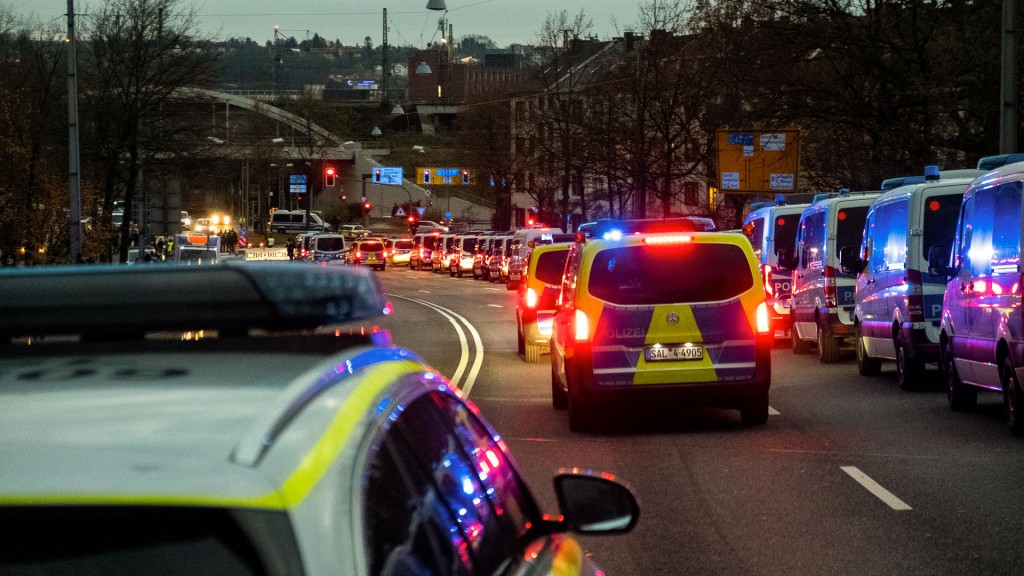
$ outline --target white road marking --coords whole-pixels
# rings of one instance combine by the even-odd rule
[[[420,293],[423,293],[430,294],[431,292],[427,290],[421,290],[423,289],[417,291]]]
[[[485,290],[494,291],[500,291],[500,289],[492,287],[486,287]]]
[[[777,411],[777,410],[770,406],[769,406],[768,410],[768,414],[771,416],[777,416],[781,415],[781,413]]]
[[[857,468],[852,466],[843,466],[841,469],[871,493],[893,509],[899,511],[912,510],[912,508],[897,497],[888,491]]]
[[[489,304],[486,306],[490,307],[499,308],[503,308],[503,306],[502,305],[494,304]]]
[[[456,370],[450,379],[451,384],[459,387],[468,398],[469,394],[482,367],[484,351],[480,335],[470,322],[460,315],[449,309],[424,300],[389,294],[389,296],[403,299],[418,303],[434,310],[447,319],[455,328],[459,337],[461,350],[460,360]],[[459,382],[463,375],[469,360],[470,352],[466,335],[459,321],[463,323],[472,335],[476,350],[476,354],[472,366],[463,382]]]

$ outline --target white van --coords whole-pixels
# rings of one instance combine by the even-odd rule
[[[827,194],[813,202],[802,213],[797,237],[795,258],[785,263],[792,265],[791,328],[792,347],[795,354],[809,353],[813,343],[817,343],[819,360],[823,363],[834,363],[839,361],[842,344],[853,343],[854,329],[853,325],[855,274],[840,271],[839,248],[861,244],[868,208],[879,192],[857,193],[842,191],[835,194]]]
[[[520,228],[511,234],[511,251],[508,263],[507,279],[513,287],[517,287],[522,278],[522,272],[528,264],[528,258],[530,249],[529,242],[536,240],[545,240],[540,243],[551,243],[553,234],[563,234],[562,228],[543,226],[537,227]]]
[[[307,212],[304,210],[276,210],[271,216],[269,227],[270,232],[283,233],[308,231],[313,231],[324,232],[329,230],[329,226],[325,224],[318,214],[314,213],[309,213],[310,218],[309,225],[306,224],[306,218]]]
[[[344,236],[340,234],[318,234],[313,236],[310,242],[310,259],[314,262],[329,264],[344,264],[346,244]]]
[[[933,247],[929,253],[930,271],[947,276],[940,328],[940,364],[947,376],[947,395],[950,408],[956,411],[969,410],[976,406],[978,390],[1001,391],[1006,422],[1013,434],[1024,435],[1024,395],[1020,383],[1024,362],[1024,339],[1021,306],[1022,275],[1020,265],[1024,208],[1024,163],[1016,163],[991,171],[977,178],[966,190],[960,209],[950,256],[944,259],[944,247]]]
[[[791,328],[791,294],[792,272],[780,259],[780,251],[784,254],[793,254],[802,213],[810,204],[786,205],[784,198],[780,198],[773,204],[754,208],[745,218],[741,231],[750,241],[758,261],[769,308],[770,320],[774,329],[785,337]]]
[[[923,384],[925,366],[938,360],[939,330],[946,277],[928,274],[928,251],[934,246],[951,247],[964,192],[973,179],[937,179],[937,169],[926,183],[901,186],[878,196],[869,208],[862,241],[855,247],[841,247],[841,266],[844,272],[859,273],[856,284],[854,319],[858,370],[863,375],[878,374],[882,359],[896,361],[897,381],[901,388],[910,389]]]

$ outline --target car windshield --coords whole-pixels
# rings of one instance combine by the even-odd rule
[[[548,285],[557,286],[561,284],[563,274],[568,253],[567,249],[565,250],[547,251],[539,255],[536,264],[534,275],[536,279]]]

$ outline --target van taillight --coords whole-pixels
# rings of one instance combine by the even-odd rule
[[[538,296],[536,292],[533,288],[528,288],[525,295],[525,306],[529,309],[533,309],[537,307],[538,301]]]
[[[771,333],[771,326],[767,302],[762,302],[757,305],[755,316],[757,333],[762,334],[766,334]]]
[[[772,270],[772,266],[765,264],[762,268],[762,273],[764,288],[765,292],[768,297],[774,297],[771,279]]]
[[[581,310],[577,309],[575,312],[574,340],[578,342],[585,342],[589,340],[589,320],[585,313]]]
[[[355,257],[358,259],[360,259],[362,256],[361,251],[356,251]]]
[[[835,308],[837,304],[836,295],[837,297],[836,276],[835,267],[825,266],[824,273],[825,281],[824,285],[825,307],[830,308]]]

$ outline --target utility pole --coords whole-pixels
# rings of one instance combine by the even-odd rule
[[[382,49],[382,107],[387,108],[389,101],[389,79],[390,73],[389,66],[388,43],[388,32],[387,9],[383,7],[383,26]]]
[[[81,199],[78,121],[77,86],[77,64],[74,1],[67,0],[67,32],[68,100],[69,180],[70,192],[69,220],[68,224],[70,245],[69,250],[70,263],[77,262],[82,253],[81,214]]]

